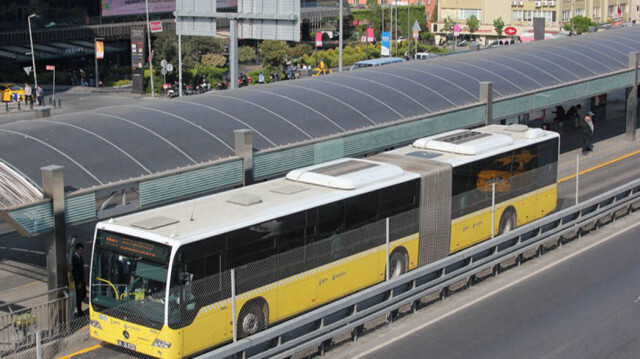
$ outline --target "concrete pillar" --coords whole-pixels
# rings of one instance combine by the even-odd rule
[[[492,122],[492,82],[480,81],[480,90],[479,94],[480,102],[484,103],[486,107],[485,118],[485,125],[490,125]]]
[[[66,236],[64,183],[63,166],[51,165],[41,168],[43,189],[46,197],[51,198],[54,223],[54,228],[53,233],[48,234],[46,242],[46,249],[48,276],[48,289],[52,290],[66,285],[67,279],[66,272],[67,268],[66,257]],[[50,299],[54,299],[59,293],[52,293]]]
[[[238,74],[238,46],[237,23],[237,19],[230,19],[230,31],[229,46],[228,50],[229,54],[229,67],[230,79],[229,84],[231,89],[237,88]]]
[[[534,35],[534,41],[540,41],[545,40],[545,18],[539,17],[534,17],[533,19]]]
[[[240,129],[234,131],[235,137],[235,150],[236,156],[241,157],[243,161],[243,185],[248,185],[254,182],[253,179],[253,154],[252,131],[247,129]]]
[[[626,110],[626,126],[625,139],[633,143],[636,139],[637,117],[638,95],[638,52],[631,52],[629,55],[629,66],[633,71],[633,86],[627,89]]]

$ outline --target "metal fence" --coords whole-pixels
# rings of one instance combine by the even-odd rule
[[[0,314],[0,356],[5,356],[35,346],[38,340],[48,340],[67,333],[66,325],[69,321],[70,317],[69,297],[65,288],[59,288],[37,296],[29,297],[1,305],[0,310],[5,313]],[[42,301],[43,296],[50,298],[43,303],[34,304]]]

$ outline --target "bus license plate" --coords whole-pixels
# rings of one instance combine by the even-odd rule
[[[129,343],[119,340],[118,341],[118,346],[124,347],[124,348],[136,351],[136,346],[133,344]]]

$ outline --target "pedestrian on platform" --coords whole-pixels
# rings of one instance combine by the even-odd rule
[[[42,106],[44,105],[43,90],[39,85],[36,89],[36,98],[38,102],[39,105]]]
[[[25,105],[27,105],[30,100],[32,100],[31,95],[32,97],[32,90],[31,86],[27,83],[25,83],[24,92],[24,97]]]
[[[592,144],[594,132],[594,127],[592,119],[594,115],[590,110],[585,117],[581,124],[581,135],[582,153],[586,155],[593,150],[593,144]]]
[[[84,315],[82,308],[83,301],[86,296],[86,284],[84,272],[84,259],[83,261],[84,245],[80,242],[75,245],[75,250],[72,257],[72,272],[73,280],[75,285],[76,293],[76,304],[77,316],[80,317]]]

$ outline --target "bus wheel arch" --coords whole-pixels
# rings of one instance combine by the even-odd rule
[[[243,338],[261,331],[268,327],[269,310],[268,305],[265,299],[261,297],[250,300],[244,304],[238,317],[237,327],[238,331],[238,337]]]
[[[396,247],[389,256],[389,279],[395,278],[407,272],[408,270],[408,253],[405,247]]]
[[[516,228],[517,220],[517,213],[514,207],[508,206],[502,213],[499,224],[499,235],[510,231]]]

